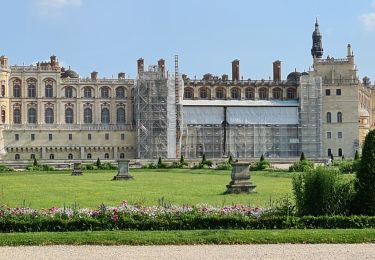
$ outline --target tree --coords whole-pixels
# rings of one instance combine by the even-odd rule
[[[203,164],[206,160],[206,157],[204,153],[202,156],[202,162]]]
[[[38,166],[38,163],[36,158],[34,156],[33,166]]]
[[[180,164],[183,165],[185,164],[184,156],[182,155],[181,154],[180,160]]]
[[[101,162],[99,157],[98,156],[96,163],[96,165],[99,169],[101,166]]]
[[[305,152],[302,152],[300,157],[300,161],[302,161],[306,160],[304,153]]]
[[[262,154],[260,158],[260,162],[264,161],[265,159],[264,160],[264,155]]]
[[[358,150],[356,150],[354,158],[354,160],[359,160],[360,159],[359,155]]]
[[[233,160],[232,155],[230,155],[228,161],[229,164],[232,164]]]
[[[375,130],[371,130],[367,135],[365,139],[362,151],[362,158],[361,158],[358,172],[356,174],[356,178],[355,189],[356,193],[354,201],[353,206],[355,213],[360,214],[371,215],[375,215]]]

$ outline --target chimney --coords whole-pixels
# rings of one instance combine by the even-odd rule
[[[185,82],[187,79],[187,75],[186,74],[182,74],[182,78]]]
[[[125,80],[125,73],[124,72],[120,72],[119,74],[118,72],[118,80]]]
[[[98,72],[94,71],[92,72],[91,73],[91,80],[97,80]]]
[[[1,56],[0,59],[0,66],[3,67],[8,67],[8,58],[5,56]]]
[[[222,77],[222,81],[228,81],[228,75],[227,74],[223,74]]]
[[[240,75],[239,66],[239,61],[238,59],[234,59],[236,60],[232,61],[232,81],[239,81],[240,76],[238,75]]]
[[[164,59],[160,59],[158,62],[158,68],[161,73],[162,71],[163,76],[165,72],[165,61]]]
[[[144,71],[144,60],[141,58],[137,60],[137,68],[138,74],[142,74]]]
[[[277,60],[273,62],[273,81],[278,82],[276,81],[281,81],[281,61]]]

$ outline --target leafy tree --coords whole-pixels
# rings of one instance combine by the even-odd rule
[[[360,214],[371,215],[375,215],[375,130],[371,130],[367,135],[364,142],[359,168],[356,174],[356,179],[355,188],[356,194],[353,206],[355,213]]]
[[[306,160],[304,153],[305,152],[302,152],[300,157],[300,161],[302,161]]]

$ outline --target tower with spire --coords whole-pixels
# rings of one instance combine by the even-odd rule
[[[313,57],[314,58],[321,58],[323,55],[322,39],[322,35],[320,34],[319,27],[318,19],[316,17],[315,29],[312,35],[313,44],[311,50],[311,54]]]

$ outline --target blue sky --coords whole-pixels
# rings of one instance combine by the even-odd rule
[[[289,0],[265,0],[261,1],[239,0],[192,0],[186,1],[168,0],[18,0],[1,2],[1,23],[0,54],[8,56],[11,64],[30,64],[37,61],[48,60],[50,55],[55,54],[65,66],[70,66],[84,78],[92,71],[96,69],[101,77],[111,77],[121,71],[132,77],[136,77],[136,60],[143,56],[146,66],[155,64],[160,57],[166,59],[168,69],[172,71],[174,54],[178,54],[180,61],[180,71],[187,74],[192,78],[201,78],[204,73],[211,73],[215,75],[230,74],[230,62],[236,58],[241,61],[240,72],[245,79],[268,79],[272,74],[272,62],[278,59],[282,61],[282,77],[286,78],[287,74],[295,69],[299,71],[307,70],[312,63],[310,52],[311,44],[311,35],[314,28],[315,17],[319,18],[321,32],[323,36],[324,58],[328,55],[338,58],[345,58],[347,42],[352,44],[360,77],[369,76],[374,83],[375,77],[375,0],[319,0],[311,1]]]

